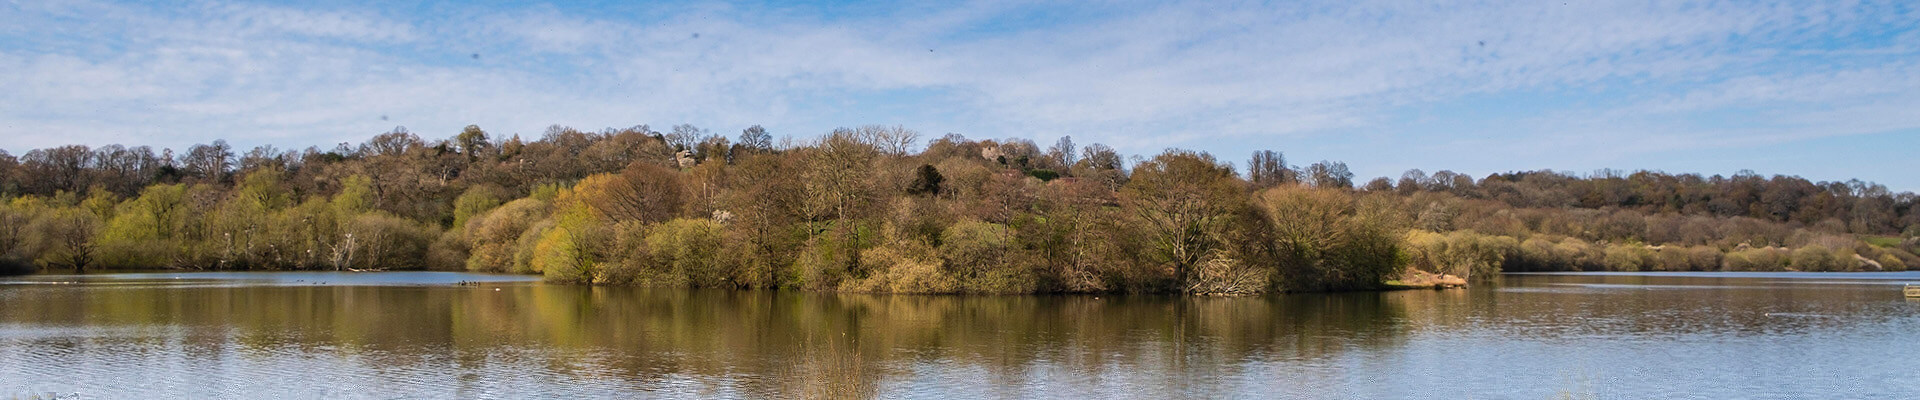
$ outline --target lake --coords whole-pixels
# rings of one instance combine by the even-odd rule
[[[730,291],[563,286],[538,283],[530,277],[442,272],[302,273],[245,272],[46,275],[0,278],[0,397],[117,398],[626,398],[630,397],[1179,398],[1920,398],[1920,303],[1903,299],[1900,285],[1920,279],[1920,273],[1510,274],[1465,290],[1283,295],[1251,298],[1201,298],[1174,296],[884,296],[778,291]]]

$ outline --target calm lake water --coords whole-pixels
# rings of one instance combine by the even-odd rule
[[[515,276],[398,271],[393,273],[224,273],[53,275],[0,278],[0,397],[114,398],[627,398],[632,397],[1175,398],[1920,398],[1920,303],[1903,299],[1899,287],[1920,273],[1825,274],[1745,273],[1513,275],[1466,290],[1292,295],[1255,298],[1196,298],[1161,296],[880,296],[758,291],[703,291],[546,285]]]

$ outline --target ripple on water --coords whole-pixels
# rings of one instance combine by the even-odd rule
[[[451,287],[425,289],[403,285],[307,289],[266,281],[182,287],[161,282],[0,286],[0,389],[97,397],[274,398],[454,397],[465,398],[795,397],[820,382],[843,380],[875,397],[1201,398],[1270,397],[1480,397],[1541,398],[1584,387],[1601,397],[1645,398],[1812,397],[1839,392],[1864,397],[1914,398],[1920,390],[1903,357],[1920,349],[1920,307],[1872,285],[1771,285],[1768,280],[1656,279],[1575,276],[1526,278],[1461,291],[1293,295],[1231,300],[1130,297],[1094,302],[1059,296],[956,297],[780,294],[504,284],[503,290]]]

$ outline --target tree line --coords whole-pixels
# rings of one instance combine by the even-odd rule
[[[730,137],[683,124],[659,133],[646,125],[590,132],[554,125],[536,140],[496,137],[473,125],[444,140],[426,140],[400,127],[359,144],[291,151],[264,145],[241,153],[219,140],[179,153],[142,147],[63,146],[0,157],[0,261],[9,269],[448,269],[541,274],[555,281],[603,284],[920,293],[1167,292],[1226,294],[1371,288],[1414,271],[1486,278],[1500,271],[1581,270],[1900,270],[1919,261],[1920,212],[1914,195],[1863,182],[1813,182],[1790,176],[1761,177],[1745,172],[1729,177],[1602,170],[1585,176],[1549,171],[1502,173],[1478,179],[1455,173],[1414,171],[1357,185],[1345,163],[1327,161],[1291,166],[1280,151],[1257,151],[1240,167],[1207,153],[1175,149],[1129,158],[1100,143],[1080,146],[1065,137],[1046,147],[1024,139],[976,140],[952,134],[930,140],[899,125],[843,128],[814,138],[778,140],[757,125]]]

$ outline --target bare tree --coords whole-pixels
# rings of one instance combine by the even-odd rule
[[[250,171],[263,168],[282,170],[287,169],[292,158],[291,153],[283,152],[270,145],[261,145],[250,150],[240,158],[239,171]]]
[[[1172,268],[1178,287],[1188,290],[1196,269],[1223,246],[1216,232],[1245,205],[1247,197],[1230,167],[1217,162],[1210,154],[1179,150],[1169,150],[1137,166],[1132,178],[1121,192],[1121,199],[1126,208],[1131,210],[1154,245],[1152,253],[1159,261]]]
[[[378,135],[370,139],[361,146],[361,153],[370,156],[376,157],[380,156],[395,157],[403,155],[417,148],[425,146],[424,142],[417,136],[412,134],[404,127],[396,127],[390,132]]]
[[[576,192],[593,208],[612,221],[639,221],[649,223],[663,222],[673,217],[680,209],[684,201],[685,193],[680,172],[654,164],[637,162],[630,165],[627,169],[616,175],[596,175],[576,186]]]
[[[1052,146],[1048,149],[1048,155],[1056,160],[1062,166],[1070,167],[1075,164],[1076,160],[1075,145],[1070,136],[1063,136]]]
[[[892,156],[904,156],[913,151],[920,134],[916,131],[910,130],[898,125],[893,126],[871,125],[859,127],[853,131],[857,140],[870,144],[878,149],[883,153]]]
[[[226,180],[231,169],[234,155],[230,146],[223,140],[216,140],[210,144],[192,146],[182,160],[183,168],[186,175],[210,181],[220,182]]]
[[[22,158],[22,167],[26,176],[24,181],[34,185],[37,192],[50,194],[56,191],[79,192],[92,185],[92,169],[96,167],[95,154],[84,145],[69,145],[46,149],[38,149],[30,151]]]
[[[753,125],[743,130],[739,138],[739,145],[743,146],[748,149],[756,151],[766,151],[771,149],[773,145],[771,135],[761,125]]]
[[[1266,188],[1295,182],[1293,171],[1286,165],[1284,154],[1270,150],[1255,151],[1248,163],[1248,178],[1253,184],[1255,188]]]
[[[704,137],[708,136],[707,131],[690,124],[681,124],[673,126],[670,132],[666,133],[664,138],[676,151],[687,150],[693,150]]]
[[[1322,161],[1308,166],[1303,172],[1309,184],[1316,188],[1330,188],[1351,189],[1353,185],[1352,181],[1353,175],[1348,169],[1347,165],[1343,162]]]
[[[59,211],[40,220],[35,231],[42,242],[42,263],[51,266],[62,266],[71,268],[76,273],[82,272],[95,261],[95,245],[93,241],[101,225],[98,217],[87,211],[76,209],[69,209]]]

